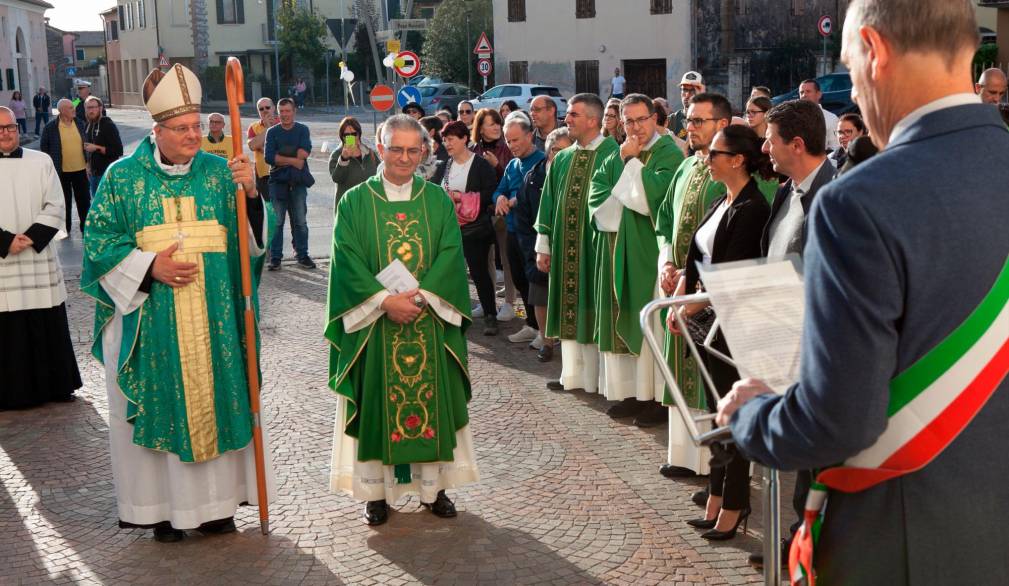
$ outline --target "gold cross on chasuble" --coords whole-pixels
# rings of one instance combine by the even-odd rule
[[[197,264],[198,273],[193,283],[180,288],[173,288],[176,329],[191,446],[195,463],[218,457],[218,449],[213,372],[208,312],[205,291],[204,253],[226,253],[228,231],[215,220],[197,220],[194,197],[163,198],[164,215],[166,219],[178,217],[176,205],[181,205],[181,221],[146,227],[136,235],[139,247],[145,252],[159,252],[176,243],[180,246],[171,258],[177,262],[188,262]]]

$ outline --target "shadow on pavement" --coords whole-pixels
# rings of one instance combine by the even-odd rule
[[[527,533],[516,529],[494,526],[475,514],[462,512],[454,519],[440,520],[425,512],[393,514],[387,524],[377,528],[376,534],[368,539],[368,547],[396,565],[423,584],[469,584],[576,583],[582,585],[599,585],[603,583]]]

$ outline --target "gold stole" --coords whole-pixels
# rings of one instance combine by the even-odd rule
[[[218,449],[211,342],[205,287],[204,253],[224,253],[227,249],[227,230],[215,220],[197,220],[195,198],[188,196],[176,199],[171,197],[163,199],[164,219],[177,218],[177,205],[182,206],[181,221],[146,227],[136,235],[139,248],[145,252],[159,252],[176,243],[180,246],[172,257],[177,262],[197,263],[199,273],[193,283],[173,290],[177,337],[190,438],[194,462],[202,462],[219,456]]]

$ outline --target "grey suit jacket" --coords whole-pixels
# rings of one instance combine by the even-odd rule
[[[834,178],[836,170],[827,160],[820,168],[809,189],[800,199],[803,210],[803,221],[800,229],[791,235],[787,248],[787,253],[803,254],[807,239],[807,228],[810,211],[818,191]],[[763,255],[767,256],[771,237],[770,229],[778,215],[783,213],[784,204],[792,195],[793,180],[789,179],[777,191],[771,206],[771,215],[763,231],[761,239],[761,248]]]
[[[981,104],[953,107],[926,115],[880,154],[821,190],[813,207],[805,263],[807,307],[800,381],[783,396],[761,396],[742,407],[731,420],[734,438],[747,457],[779,469],[813,469],[837,464],[873,444],[887,426],[888,382],[919,359],[961,324],[989,291],[1009,255],[1009,133],[995,108]],[[934,460],[921,470],[852,495],[831,491],[816,561],[822,584],[905,584],[926,585],[1007,583],[1009,574],[1009,382],[1007,378],[964,431]]]

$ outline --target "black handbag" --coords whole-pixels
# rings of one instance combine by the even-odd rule
[[[702,346],[707,338],[713,326],[716,319],[716,315],[714,309],[709,305],[686,320],[687,332],[693,342],[698,346]]]

